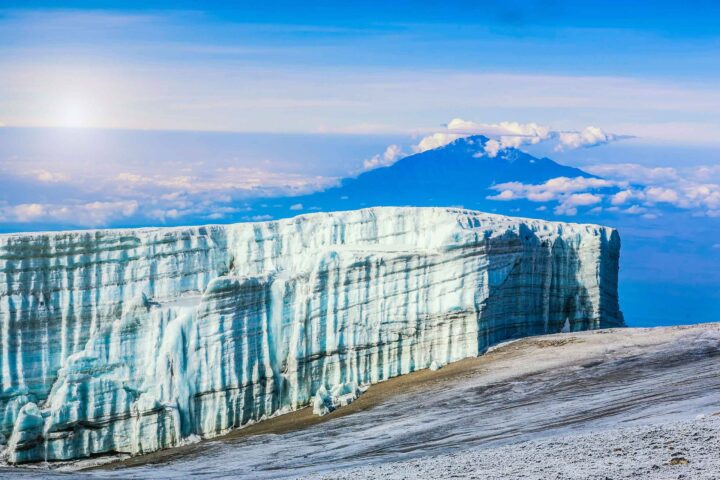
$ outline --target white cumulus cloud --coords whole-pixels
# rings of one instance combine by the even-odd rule
[[[558,144],[555,148],[557,152],[568,149],[574,149],[582,147],[590,147],[608,143],[617,139],[616,135],[607,132],[597,127],[589,126],[580,131],[558,132]]]
[[[720,217],[720,184],[713,180],[712,176],[720,171],[713,166],[707,166],[680,168],[662,167],[650,167],[637,164],[625,164],[594,165],[586,170],[608,178],[576,178],[558,177],[536,185],[511,182],[492,186],[498,193],[487,198],[492,200],[503,201],[525,199],[535,202],[549,202],[554,201],[559,203],[556,213],[572,215],[582,198],[595,200],[598,196],[607,204],[603,207],[607,211],[640,216],[647,219],[653,219],[661,215],[661,208],[669,206],[679,209],[691,211],[692,215],[715,217]],[[574,194],[588,193],[594,197],[570,197]]]
[[[439,132],[427,136],[421,139],[419,143],[413,147],[413,152],[419,153],[441,147],[461,138],[469,136],[465,134]]]
[[[526,199],[535,202],[544,202],[562,200],[569,194],[595,189],[600,189],[618,186],[618,182],[597,178],[577,177],[573,178],[565,177],[557,177],[540,184],[526,184],[519,182],[508,182],[495,185],[491,189],[501,192],[497,195],[486,197],[492,200],[505,200]]]
[[[586,193],[577,193],[567,196],[555,209],[555,213],[573,216],[577,214],[577,207],[584,206],[594,205],[602,201],[602,196],[596,194]]]
[[[586,168],[590,172],[620,181],[624,181],[632,186],[612,195],[610,201],[613,205],[620,206],[634,202],[645,207],[652,207],[659,204],[671,205],[677,208],[689,210],[694,210],[703,215],[712,215],[720,206],[720,179],[715,176],[720,174],[720,169],[715,166],[699,166],[683,168],[661,167],[651,167],[638,164],[626,163],[622,164],[597,165]]]
[[[383,166],[388,166],[394,164],[398,160],[406,156],[399,145],[394,144],[387,147],[384,153],[376,155],[369,159],[364,161],[364,168],[367,170]]]
[[[485,153],[490,157],[496,157],[499,152],[503,147],[502,143],[499,140],[491,139],[486,142],[484,149]]]
[[[579,207],[585,207],[601,203],[606,196],[601,190],[617,187],[625,184],[620,182],[598,178],[577,177],[573,178],[567,177],[557,177],[540,184],[525,184],[521,182],[507,182],[490,187],[500,193],[486,197],[491,200],[505,201],[525,199],[534,202],[542,203],[551,202],[559,202],[554,210],[555,214],[572,216],[576,215]]]

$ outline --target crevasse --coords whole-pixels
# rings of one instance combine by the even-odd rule
[[[620,243],[617,231],[604,227],[512,218],[458,209],[434,208],[373,208],[358,211],[314,214],[278,221],[217,226],[0,235],[0,432],[6,460],[14,463],[73,459],[106,453],[140,454],[177,445],[192,436],[213,437],[251,422],[310,405],[317,392],[316,407],[322,410],[327,392],[348,392],[402,374],[477,355],[500,341],[519,336],[624,325],[616,297]]]

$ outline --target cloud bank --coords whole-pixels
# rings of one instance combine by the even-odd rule
[[[213,167],[200,163],[198,168],[192,168],[192,162],[173,165],[146,166],[145,172],[138,168],[125,170],[126,165],[105,163],[102,169],[88,168],[84,169],[53,170],[47,165],[34,164],[23,167],[27,160],[11,159],[0,163],[0,224],[57,225],[98,228],[112,225],[134,223],[148,224],[222,220],[244,212],[249,220],[258,220],[243,201],[250,198],[296,195],[315,191],[336,184],[335,178],[274,171],[244,166],[222,165]],[[296,203],[289,210],[302,210],[303,206]]]
[[[488,196],[487,199],[496,201],[527,200],[540,203],[555,202],[559,203],[554,210],[556,214],[562,215],[573,216],[578,213],[578,207],[594,205],[601,203],[605,196],[596,191],[616,187],[625,183],[596,178],[576,177],[577,178],[559,177],[549,180],[542,184],[524,184],[520,182],[509,182],[496,185],[490,188],[499,192],[495,195]]]
[[[720,166],[703,166],[681,169],[666,167],[650,167],[632,163],[590,166],[586,168],[589,172],[606,178],[576,178],[558,177],[541,184],[526,184],[519,182],[501,183],[490,188],[498,192],[486,198],[490,200],[499,201],[526,200],[541,203],[555,203],[554,212],[559,215],[573,216],[577,214],[579,207],[592,207],[591,214],[605,211],[631,215],[639,215],[647,219],[654,219],[662,215],[669,208],[687,211],[694,216],[720,217]]]
[[[140,204],[134,200],[109,202],[97,201],[85,203],[72,202],[63,204],[47,204],[33,203],[13,205],[0,205],[0,222],[14,222],[18,223],[45,222],[53,223],[58,222],[65,222],[87,227],[95,227],[102,226],[113,220],[130,217],[136,214]]]

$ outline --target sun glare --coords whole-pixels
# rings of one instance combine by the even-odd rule
[[[90,103],[87,99],[79,97],[67,97],[59,100],[55,107],[55,114],[53,120],[54,125],[60,127],[88,127],[92,126],[92,111]]]

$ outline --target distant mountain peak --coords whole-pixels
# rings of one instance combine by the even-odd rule
[[[473,135],[456,139],[445,145],[405,157],[399,163],[407,164],[422,159],[428,159],[433,162],[451,158],[456,161],[462,161],[478,159],[495,160],[501,160],[507,163],[535,164],[537,163],[556,166],[573,170],[574,176],[593,176],[578,169],[561,165],[548,158],[539,159],[522,150],[512,147],[507,147],[494,151],[488,151],[487,146],[491,139],[483,135]]]
[[[472,136],[463,137],[456,139],[445,145],[413,155],[406,157],[408,159],[431,152],[442,152],[460,157],[477,158],[495,158],[509,162],[523,161],[531,164],[539,161],[557,163],[547,158],[539,159],[523,151],[513,147],[509,147],[501,148],[496,151],[487,151],[487,144],[491,139],[483,135],[470,135]]]
[[[307,195],[260,200],[252,203],[252,210],[278,218],[298,213],[297,205],[301,205],[303,210],[317,211],[343,210],[375,206],[458,206],[492,212],[518,213],[517,206],[487,198],[497,194],[493,186],[508,182],[518,182],[526,184],[540,184],[557,177],[594,177],[588,173],[576,168],[562,165],[548,158],[537,158],[521,150],[512,147],[499,150],[494,156],[485,150],[490,139],[482,135],[474,135],[457,139],[443,146],[408,156],[391,165],[367,171],[354,178],[345,178],[339,186]],[[538,205],[524,205],[526,215],[532,213]]]
[[[475,135],[471,136],[458,138],[447,144],[428,151],[432,151],[445,150],[460,154],[464,153],[471,154],[484,153],[486,144],[490,140],[488,137],[481,135]]]
[[[479,150],[484,148],[486,144],[490,139],[483,135],[471,135],[473,136],[462,137],[455,140],[446,146],[463,146],[467,147],[471,149],[477,149]]]

